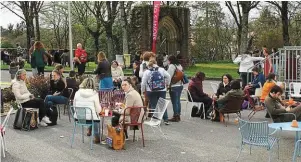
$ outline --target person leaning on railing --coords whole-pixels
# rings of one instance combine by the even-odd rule
[[[247,84],[249,82],[248,78],[250,79],[252,77],[248,77],[248,72],[249,73],[253,71],[251,71],[254,66],[254,61],[261,61],[265,59],[262,57],[253,57],[248,54],[243,54],[241,55],[240,55],[232,62],[236,64],[240,63],[239,70],[240,76],[242,80],[242,88],[244,88]],[[250,73],[249,75],[251,75]]]

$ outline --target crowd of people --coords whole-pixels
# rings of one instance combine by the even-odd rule
[[[97,56],[98,65],[94,72],[96,77],[89,76],[80,83],[76,78],[76,72],[71,70],[68,77],[64,77],[63,73],[64,69],[63,65],[57,64],[49,76],[50,82],[49,96],[48,94],[45,99],[38,98],[29,92],[26,86],[26,71],[22,69],[17,70],[14,80],[12,82],[12,90],[18,103],[24,107],[39,108],[39,118],[41,126],[56,125],[57,123],[50,118],[51,114],[58,104],[67,104],[68,100],[70,96],[68,88],[72,88],[74,93],[71,97],[74,106],[83,106],[91,108],[92,112],[92,116],[87,111],[87,119],[96,121],[94,134],[94,143],[100,143],[98,125],[100,120],[99,116],[103,109],[100,102],[98,90],[107,90],[122,89],[125,94],[125,100],[122,108],[148,106],[148,117],[152,117],[154,112],[159,98],[165,99],[167,93],[169,93],[173,110],[173,114],[170,119],[166,110],[163,116],[163,121],[165,125],[169,125],[169,122],[181,122],[181,96],[183,89],[184,83],[183,79],[184,75],[183,69],[177,57],[173,55],[169,56],[165,55],[163,64],[159,65],[155,53],[146,51],[137,55],[133,64],[133,72],[131,77],[125,77],[122,66],[115,60],[110,63],[104,52],[99,52]],[[298,119],[301,119],[301,106],[293,109],[284,108],[285,104],[279,97],[283,91],[283,87],[276,86],[276,76],[272,71],[272,66],[264,66],[268,70],[261,71],[258,67],[254,66],[254,61],[261,61],[265,58],[251,56],[246,54],[234,60],[235,63],[240,63],[239,73],[242,79],[242,87],[239,80],[235,79],[229,74],[224,74],[219,85],[216,93],[212,95],[206,94],[203,89],[203,83],[206,77],[205,73],[201,72],[197,72],[191,79],[188,85],[188,89],[191,95],[190,100],[204,103],[205,109],[205,117],[201,109],[198,113],[201,117],[215,121],[219,121],[218,115],[212,116],[212,114],[218,114],[218,110],[223,109],[231,97],[240,97],[249,100],[250,95],[254,94],[257,88],[263,87],[260,99],[261,103],[265,105],[270,112],[273,118],[278,118],[277,113],[290,112],[295,113]],[[33,47],[31,55],[31,67],[38,71],[33,75],[44,75],[45,60],[48,55],[41,42],[36,42]],[[75,52],[74,62],[78,65],[78,75],[83,75],[85,72],[85,65],[87,61],[87,53],[82,49],[82,45],[79,43]],[[129,116],[129,112],[124,112],[124,109],[118,109],[113,111],[112,126],[122,124],[123,119],[130,121]],[[248,71],[252,67],[253,80],[249,83],[247,79]],[[87,135],[92,136],[92,129],[88,127]],[[281,117],[279,120],[284,121],[289,119]],[[145,113],[143,111],[140,115]]]

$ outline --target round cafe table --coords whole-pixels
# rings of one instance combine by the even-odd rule
[[[301,130],[301,122],[298,122],[298,126],[300,127],[291,127],[292,122],[284,122],[280,123],[272,123],[268,125],[270,129],[271,128],[276,129],[281,129],[283,131],[291,131],[296,132],[295,138],[295,142],[298,141],[299,137],[299,134]]]

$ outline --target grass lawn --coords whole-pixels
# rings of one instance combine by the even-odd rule
[[[231,76],[235,78],[239,78],[239,76],[237,73],[237,71],[238,65],[236,65],[232,63],[220,63],[212,62],[210,63],[204,63],[196,64],[195,66],[187,68],[185,71],[185,73],[189,76],[194,76],[197,72],[201,71],[205,73],[207,78],[221,78],[222,75],[227,73],[231,75]],[[89,64],[87,64],[86,71],[89,72],[94,71],[97,65],[93,62],[89,62]],[[124,73],[129,75],[132,74],[132,70],[130,69],[126,69],[125,68]],[[46,66],[45,68],[46,72],[47,70],[49,71],[53,70],[54,67],[52,66]],[[10,68],[8,67],[10,66],[2,64],[1,69],[1,70]],[[31,70],[30,64],[26,64],[25,67],[26,70]],[[70,71],[70,69],[71,68],[67,67],[65,69],[66,73],[68,71]]]

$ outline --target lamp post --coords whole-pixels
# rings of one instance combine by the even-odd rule
[[[70,53],[69,51],[70,57],[70,66],[71,70],[74,70],[73,57],[72,41],[72,30],[71,25],[72,27],[71,20],[71,12],[70,1],[68,1],[68,13],[69,29],[69,49]]]

